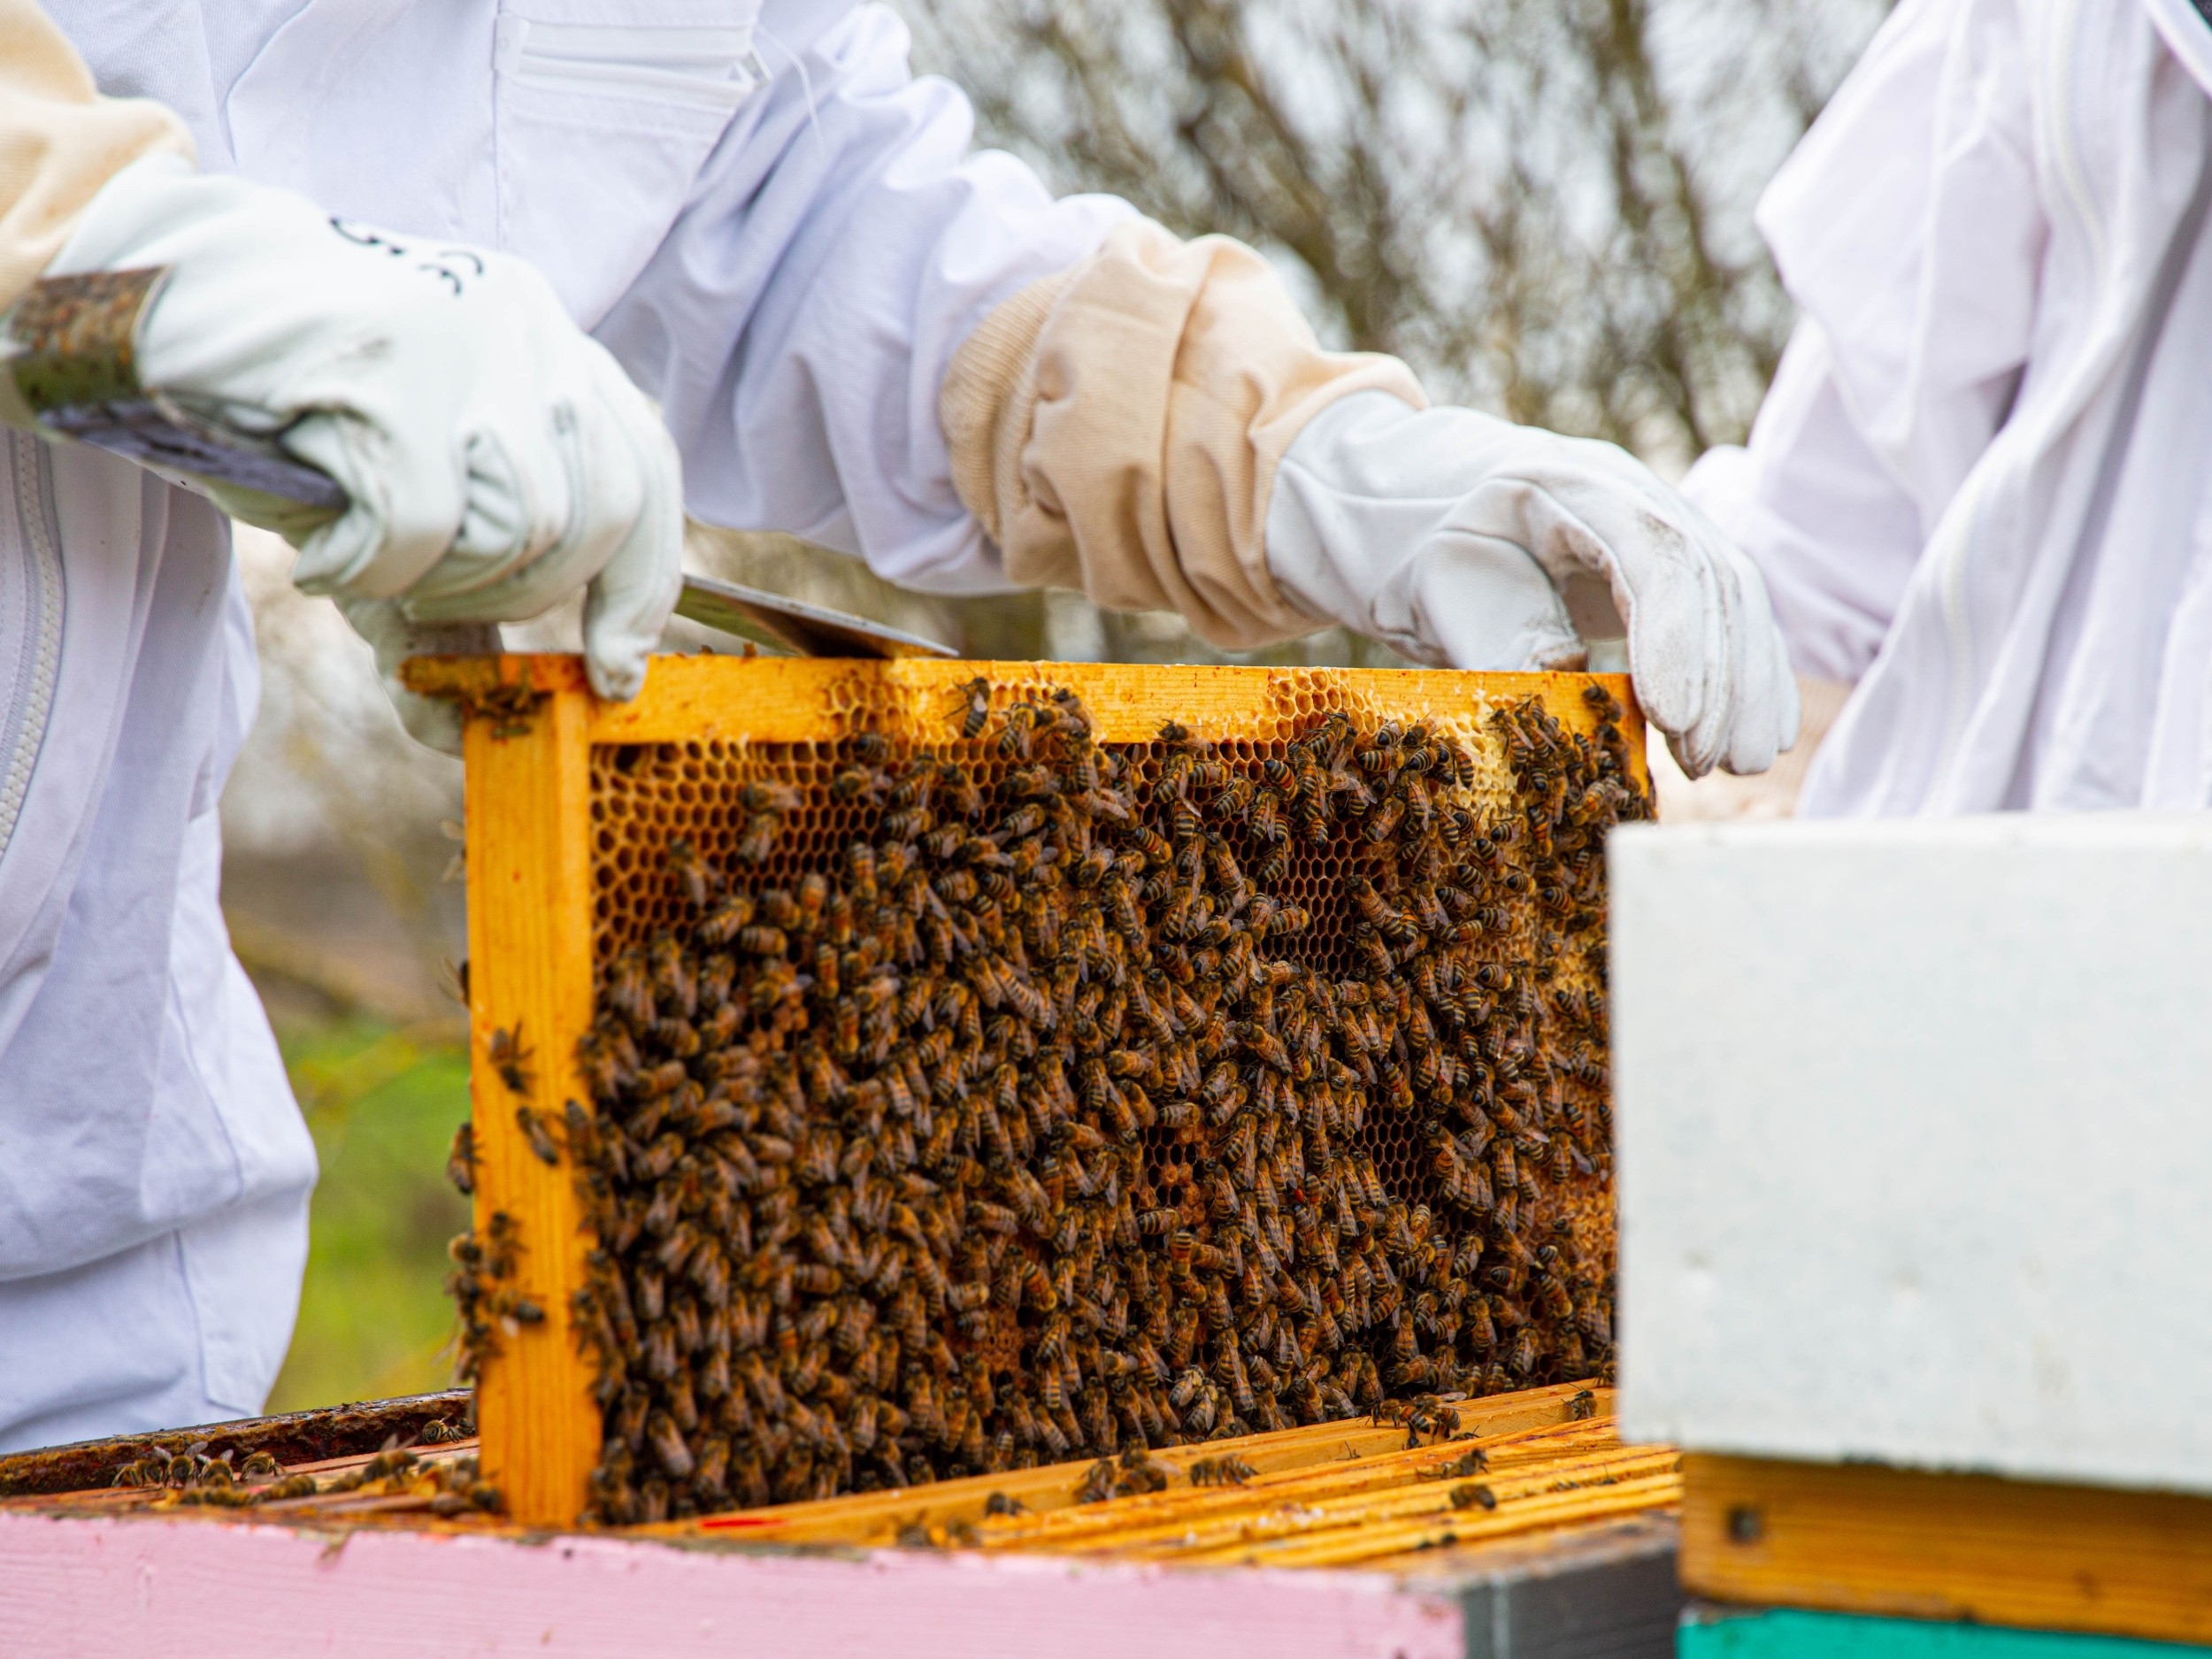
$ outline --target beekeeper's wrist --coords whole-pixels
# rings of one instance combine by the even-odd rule
[[[1224,236],[1186,242],[1141,219],[1118,227],[1088,261],[1002,302],[957,352],[939,402],[957,493],[1001,550],[1009,576],[1023,585],[1073,587],[1111,609],[1174,609],[1212,644],[1246,649],[1311,631],[1317,623],[1278,589],[1268,565],[1264,531],[1275,468],[1283,452],[1319,411],[1364,388],[1379,389],[1416,408],[1425,398],[1406,365],[1384,355],[1325,352],[1266,260]]]
[[[1559,666],[1576,661],[1584,649],[1554,582],[1525,547],[1463,519],[1462,497],[1486,464],[1486,449],[1506,424],[1463,409],[1432,411],[1449,428],[1447,442],[1408,447],[1439,431],[1438,423],[1386,394],[1359,393],[1323,411],[1292,443],[1277,471],[1267,526],[1268,560],[1279,589],[1308,613],[1377,639],[1409,660],[1439,666],[1503,670]]]
[[[103,96],[78,52],[38,4],[6,7],[6,85],[0,97],[0,153],[9,163],[0,173],[0,311],[12,305],[52,263],[88,204],[114,176],[144,157],[167,155],[188,165],[195,151],[188,130],[176,113],[149,99]],[[0,411],[0,418],[17,425],[19,411]]]

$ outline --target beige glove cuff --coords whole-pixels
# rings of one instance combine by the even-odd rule
[[[1356,390],[1386,390],[1419,410],[1427,403],[1409,369],[1390,356],[1325,352],[1270,266],[1253,250],[1223,236],[1187,242],[1141,219],[1121,226],[1090,259],[1002,301],[957,352],[941,393],[940,411],[958,494],[1002,551],[1009,576],[1024,585],[1074,587],[1110,609],[1175,609],[1213,645],[1247,649],[1309,632],[1317,625],[1280,593],[1267,566],[1263,534],[1276,465],[1299,433],[1321,410]]]
[[[115,174],[141,157],[165,152],[193,158],[194,143],[178,116],[149,100],[103,98],[78,53],[33,0],[0,0],[0,309],[13,304],[58,254],[82,209]]]

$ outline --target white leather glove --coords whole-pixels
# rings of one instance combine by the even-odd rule
[[[543,278],[525,262],[494,251],[342,225],[294,193],[194,171],[175,157],[154,157],[127,167],[95,196],[49,273],[170,265],[173,273],[141,326],[138,378],[196,413],[276,441],[335,479],[350,504],[335,520],[234,504],[297,546],[296,585],[343,601],[385,657],[407,625],[480,624],[531,618],[584,587],[584,641],[591,682],[603,696],[632,697],[680,590],[682,509],[679,457],[656,411],[607,352],[571,321]]]
[[[399,677],[399,667],[409,657],[484,654],[499,651],[501,641],[496,624],[420,623],[407,617],[399,601],[369,599],[339,599],[337,606],[359,635],[373,647],[378,676],[405,730],[426,747],[458,757],[464,750],[463,720],[457,703],[445,699],[423,696],[406,687]]]
[[[1277,472],[1267,521],[1268,566],[1286,595],[1307,612],[1380,639],[1413,660],[1466,669],[1518,670],[1580,665],[1587,648],[1570,617],[1570,584],[1597,580],[1624,623],[1636,696],[1687,774],[1763,772],[1795,740],[1799,691],[1758,571],[1702,515],[1626,453],[1611,444],[1563,437],[1457,407],[1417,411],[1388,393],[1351,394],[1317,415],[1291,444]]]

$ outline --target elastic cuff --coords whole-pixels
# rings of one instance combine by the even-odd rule
[[[1087,261],[1033,282],[995,306],[956,354],[941,388],[939,419],[948,443],[955,492],[995,542],[1002,542],[1002,511],[998,492],[1019,479],[1019,451],[1025,440],[1038,396],[1035,370],[1038,342],[1061,298],[1077,281]]]

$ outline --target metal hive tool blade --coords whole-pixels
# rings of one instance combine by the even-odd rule
[[[687,573],[676,613],[703,626],[775,645],[803,656],[891,659],[922,657],[953,658],[958,653],[941,643],[841,612],[747,587]]]

